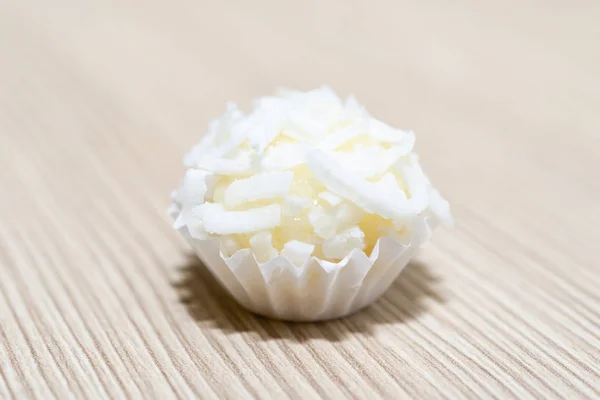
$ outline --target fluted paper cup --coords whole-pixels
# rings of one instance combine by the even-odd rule
[[[198,256],[221,284],[243,307],[255,313],[271,318],[290,321],[315,321],[333,319],[348,315],[369,305],[384,293],[429,236],[430,228],[425,217],[418,217],[419,221],[415,224],[409,239],[383,237],[378,240],[369,257],[361,249],[354,249],[342,260],[337,263],[325,261],[313,256],[303,265],[299,267],[292,265],[284,256],[278,256],[265,263],[259,263],[250,249],[245,249],[238,251],[230,257],[225,257],[220,248],[220,241],[217,237],[205,240],[193,239],[186,235]]]

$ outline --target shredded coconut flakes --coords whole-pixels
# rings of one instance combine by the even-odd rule
[[[413,132],[394,128],[374,118],[351,95],[343,102],[330,88],[323,87],[306,92],[279,89],[277,95],[256,99],[252,112],[245,116],[234,104],[228,104],[224,116],[210,123],[207,134],[183,159],[188,168],[181,188],[172,194],[173,203],[168,212],[175,218],[174,227],[197,239],[220,237],[222,252],[228,256],[245,247],[250,247],[259,261],[264,262],[280,254],[295,265],[302,265],[313,253],[332,261],[342,259],[353,249],[364,249],[367,253],[376,239],[371,235],[382,234],[400,238],[427,218],[432,225],[439,223],[452,224],[449,204],[432,185],[418,163],[418,156],[413,151],[415,136]],[[372,222],[383,226],[370,227]]]

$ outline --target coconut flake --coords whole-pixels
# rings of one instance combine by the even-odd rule
[[[203,240],[209,237],[208,233],[204,227],[204,223],[203,219],[197,216],[193,215],[189,215],[186,219],[186,225],[191,237],[197,239]]]
[[[353,124],[340,129],[336,130],[323,138],[323,139],[319,144],[320,147],[326,149],[334,150],[339,147],[355,138],[361,134],[367,132],[369,125],[368,120],[364,120],[357,123]]]
[[[278,251],[273,247],[272,242],[272,236],[271,232],[259,232],[251,237],[249,241],[252,250],[258,261],[262,263],[266,262],[271,259],[278,255]]]
[[[245,175],[249,175],[253,173],[251,153],[247,152],[238,152],[238,155],[234,158],[223,158],[215,153],[206,153],[196,161],[194,166],[201,169],[212,172],[218,175],[234,176]]]
[[[294,176],[293,172],[273,172],[258,174],[248,178],[234,181],[224,192],[225,205],[234,206],[253,201],[260,200],[271,199],[284,196],[289,193]]]
[[[318,140],[324,136],[329,128],[328,123],[315,117],[305,110],[297,110],[290,113],[286,126],[287,130],[296,133],[296,135],[301,135],[298,137],[311,142]]]
[[[280,111],[286,107],[287,103],[282,99],[278,97],[274,96],[267,96],[256,99],[253,103],[253,107],[255,112],[271,113],[276,113]]]
[[[355,226],[342,232],[339,234],[325,241],[322,246],[322,249],[325,256],[332,259],[342,259],[349,254],[351,250],[357,248],[362,250],[365,246],[364,240],[365,234],[361,229]]]
[[[327,210],[320,206],[315,207],[309,214],[309,221],[313,227],[315,233],[319,238],[328,239],[334,236],[339,231],[357,224],[364,215],[364,212],[352,204],[346,203],[340,203],[340,204]]]
[[[222,254],[226,257],[230,257],[237,252],[240,248],[240,246],[238,242],[233,236],[227,235],[221,237],[221,250]]]
[[[337,224],[336,230],[344,229],[352,226],[358,224],[360,220],[364,217],[365,213],[362,209],[351,203],[343,202],[336,206],[333,210]]]
[[[341,203],[342,202],[342,198],[329,191],[323,191],[318,194],[318,197],[322,199],[328,204],[331,206],[335,206]]]
[[[350,95],[344,103],[345,113],[349,118],[353,118],[368,119],[369,115],[365,108],[361,105],[358,102],[354,96]]]
[[[187,220],[186,216],[183,211],[178,213],[177,214],[173,223],[173,228],[177,230],[181,229],[182,227],[186,226],[187,222]]]
[[[286,243],[283,248],[281,254],[283,256],[294,265],[298,267],[304,265],[309,258],[312,254],[315,248],[314,245],[299,241],[293,240]]]
[[[344,104],[345,108],[349,110],[353,110],[362,109],[362,107],[354,95],[349,95],[346,99]]]
[[[261,162],[263,168],[271,170],[279,170],[290,169],[304,162],[307,154],[311,149],[313,147],[307,143],[285,143],[275,146],[274,146],[267,150]]]
[[[284,198],[282,213],[285,216],[296,217],[300,215],[310,204],[311,200],[303,197],[295,196],[288,196]]]
[[[453,226],[454,222],[453,218],[450,212],[450,206],[448,201],[443,198],[439,192],[435,189],[431,189],[429,193],[429,205],[428,209],[436,218],[447,226]]]
[[[425,175],[419,165],[414,162],[410,164],[403,164],[399,166],[399,170],[405,181],[409,195],[409,200],[406,202],[411,204],[414,210],[414,214],[422,212],[427,206],[429,202],[428,189],[430,185],[428,178]]]
[[[211,205],[203,214],[204,229],[209,233],[222,235],[233,234],[246,234],[271,229],[280,225],[280,219],[281,209],[279,205],[271,205],[263,207],[255,208],[244,211],[226,211],[221,204],[205,203]]]
[[[236,104],[232,103],[228,103],[226,112],[221,119],[220,118],[216,127],[216,134],[214,138],[214,142],[216,146],[220,146],[227,142],[230,138],[232,129],[235,124],[243,118],[243,114],[238,108]]]
[[[210,203],[204,203],[191,207],[185,207],[174,224],[175,229],[181,229],[186,226],[192,238],[200,239],[202,240],[208,238],[209,235],[204,226],[204,216],[214,205]]]
[[[333,125],[340,122],[343,118],[344,108],[340,98],[329,88],[323,87],[304,93],[295,93],[290,96],[290,101],[292,105],[287,115],[287,124],[293,126],[292,131],[302,134],[308,140],[312,142],[321,140]]]
[[[188,168],[190,168],[196,166],[197,161],[199,157],[199,150],[198,146],[194,146],[189,152],[185,153],[184,157],[183,158],[183,165]]]
[[[253,149],[258,152],[263,152],[280,133],[283,126],[283,117],[265,116],[261,122],[256,124],[250,131],[248,136]]]
[[[203,135],[199,143],[194,146],[193,147],[190,152],[189,152],[184,155],[183,162],[186,167],[190,168],[195,166],[199,158],[206,152],[211,150],[215,148],[215,138],[217,134],[217,128],[219,124],[219,120],[214,120],[209,123],[207,132]]]
[[[327,189],[340,196],[349,200],[369,213],[376,213],[387,219],[398,219],[415,213],[415,206],[411,204],[407,201],[402,204],[384,192],[376,185],[357,177],[350,171],[344,168],[331,158],[324,152],[320,150],[313,150],[307,156],[307,163],[313,174]]]
[[[317,205],[309,214],[309,221],[313,227],[314,232],[318,237],[326,239],[331,237],[335,235],[338,224],[336,217],[332,213],[328,213],[323,207]]]
[[[386,124],[374,118],[370,118],[370,128],[367,134],[378,141],[388,143],[400,143],[408,139],[406,137],[408,133],[401,130],[393,128]]]
[[[365,146],[358,144],[354,146],[354,151],[350,152],[334,152],[330,155],[342,166],[350,170],[358,176],[364,179],[370,179],[384,173],[400,161],[402,157],[407,156],[410,152],[412,144],[406,143],[404,144],[394,144],[388,149],[380,145],[373,145]]]
[[[389,172],[384,174],[381,179],[377,182],[375,184],[382,192],[389,193],[389,195],[398,201],[403,202],[407,200],[406,194],[402,189],[398,183],[397,179],[393,173]]]
[[[190,169],[185,174],[182,188],[179,189],[177,193],[176,201],[183,205],[197,205],[203,203],[209,191],[213,189],[215,180],[214,175],[205,171],[194,169]]]
[[[401,144],[394,145],[390,148],[381,152],[377,159],[377,162],[373,163],[374,165],[374,172],[370,177],[379,175],[389,170],[393,166],[397,164],[401,159],[403,157],[408,155],[412,150],[414,143],[414,136],[412,142],[409,141],[405,143]]]
[[[214,153],[220,156],[228,156],[232,152],[239,149],[239,147],[248,139],[251,126],[249,119],[244,119],[234,126],[232,127],[230,136],[226,141],[215,149]]]
[[[374,176],[382,169],[380,165],[381,154],[386,151],[384,147],[380,146],[372,146],[354,145],[354,152],[333,152],[329,155],[343,167],[353,172],[357,176],[364,179],[368,179]]]
[[[328,105],[333,108],[338,108],[342,107],[342,101],[332,88],[325,86],[320,87],[306,92],[301,93],[306,101],[313,102],[316,104],[324,104]]]
[[[306,128],[296,124],[288,119],[284,123],[281,132],[282,135],[289,138],[301,143],[312,143],[314,140]]]
[[[167,214],[171,219],[175,220],[179,216],[180,212],[181,211],[179,206],[175,203],[174,203],[170,205],[169,206],[167,210]]]

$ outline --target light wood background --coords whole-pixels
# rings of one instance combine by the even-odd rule
[[[0,9],[0,398],[152,399],[189,398],[229,399],[340,398],[373,399],[600,398],[600,12],[599,1],[348,1],[340,0],[280,1],[4,0]],[[354,316],[329,323],[296,325],[260,319],[240,309],[215,283],[170,226],[165,212],[169,193],[182,177],[181,154],[200,138],[209,120],[223,112],[226,99],[247,106],[252,98],[273,92],[278,85],[306,89],[328,83],[342,94],[354,92],[373,114],[397,127],[414,129],[425,169],[452,204],[458,227],[440,231],[379,302]]]

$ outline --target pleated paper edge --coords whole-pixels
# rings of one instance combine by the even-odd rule
[[[352,313],[367,306],[383,294],[431,234],[431,228],[427,217],[417,216],[413,222],[413,229],[409,239],[386,236],[379,238],[370,256],[360,249],[354,249],[340,262],[332,263],[313,256],[304,265],[297,267],[280,255],[264,263],[259,263],[250,249],[243,249],[226,258],[221,251],[219,238],[200,240],[184,235],[191,244],[199,258],[228,292],[245,308],[255,313],[271,318],[290,321],[314,321],[338,318]]]

